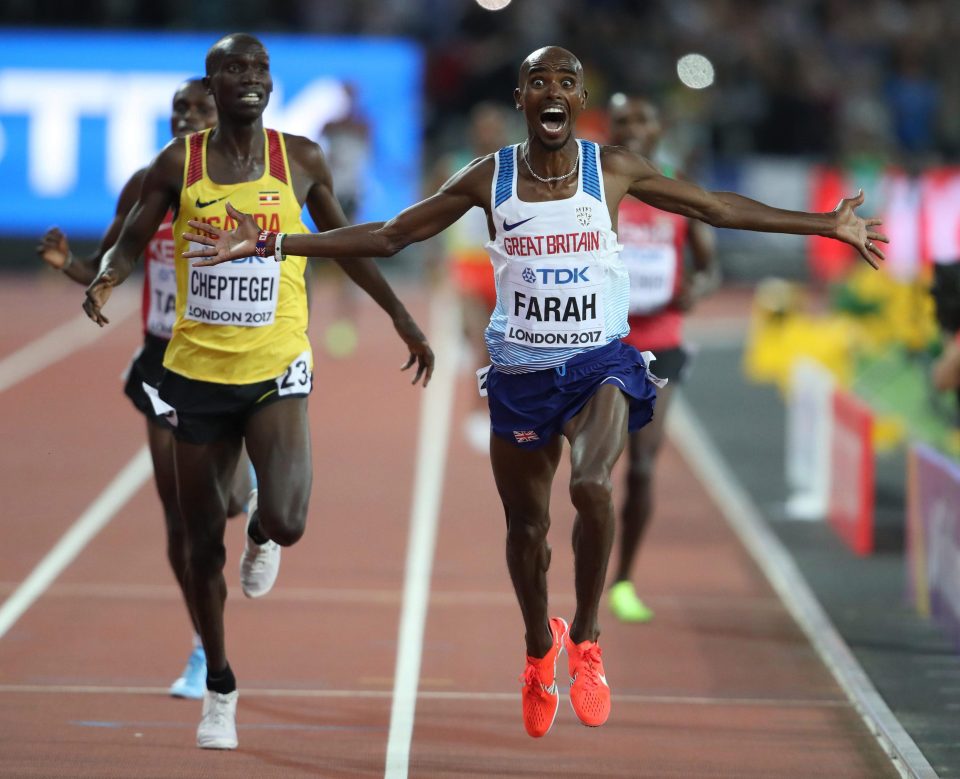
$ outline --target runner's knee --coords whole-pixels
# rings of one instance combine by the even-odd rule
[[[648,486],[652,479],[655,460],[652,454],[644,453],[643,455],[636,457],[630,459],[627,470],[627,480],[629,488],[639,489]]]
[[[277,506],[263,503],[261,493],[261,501],[258,506],[257,515],[260,526],[264,533],[272,540],[282,546],[290,546],[296,543],[302,536],[305,529],[307,509],[306,500],[298,501],[294,505],[284,506]]]
[[[544,543],[548,532],[550,523],[548,515],[543,515],[538,518],[532,518],[508,511],[507,524],[507,538],[508,546],[518,546],[525,547],[536,546]]]
[[[195,579],[202,579],[217,576],[222,572],[226,559],[226,548],[221,540],[208,540],[192,539],[188,557],[191,576]]]
[[[571,478],[570,493],[572,503],[582,517],[588,518],[594,514],[595,509],[608,505],[612,497],[612,488],[608,474],[584,474]]]

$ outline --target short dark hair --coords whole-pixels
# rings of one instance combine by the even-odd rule
[[[223,37],[213,44],[207,53],[205,60],[205,70],[208,77],[212,75],[218,70],[223,59],[235,45],[254,47],[258,47],[266,51],[266,48],[258,38],[248,33],[233,33]]]

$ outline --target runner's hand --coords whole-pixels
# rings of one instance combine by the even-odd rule
[[[200,232],[183,234],[184,239],[198,246],[183,254],[185,259],[202,258],[195,266],[211,266],[236,259],[253,256],[260,229],[252,216],[238,211],[228,202],[226,206],[227,214],[237,222],[237,228],[232,231],[219,228],[207,223],[195,220],[189,220],[188,225]]]
[[[417,384],[423,376],[423,387],[427,386],[432,376],[435,358],[426,338],[409,313],[405,312],[400,316],[394,319],[394,325],[397,332],[407,345],[410,351],[409,360],[402,366],[402,370],[406,370],[417,364],[417,372],[411,384]]]
[[[86,290],[86,297],[83,305],[83,309],[87,316],[101,327],[109,323],[109,319],[102,314],[102,308],[109,299],[113,288],[117,282],[117,276],[115,270],[110,269],[100,272]]]
[[[56,270],[62,270],[66,264],[70,253],[68,242],[66,237],[59,228],[53,227],[46,232],[36,248],[37,254],[51,267]]]
[[[855,209],[865,202],[862,188],[856,197],[842,199],[834,211],[837,219],[836,228],[836,238],[853,246],[868,263],[875,269],[879,267],[877,260],[885,260],[885,255],[875,242],[888,242],[887,236],[872,229],[876,226],[882,224],[882,220],[876,218],[864,219],[855,214]]]

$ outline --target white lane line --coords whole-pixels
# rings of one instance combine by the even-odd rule
[[[450,423],[455,388],[460,327],[456,302],[450,290],[444,289],[432,298],[430,315],[432,343],[436,356],[436,367],[431,383],[423,393],[421,404],[415,479],[408,539],[403,593],[385,769],[386,779],[406,779],[417,698],[423,639],[436,537],[436,529],[442,494]]]
[[[613,693],[612,699],[619,704],[705,706],[728,706],[770,708],[850,708],[850,702],[846,699],[758,698],[753,697],[717,696],[654,695]],[[78,685],[28,685],[2,684],[0,694],[147,695],[169,697],[169,687]],[[313,699],[386,699],[393,695],[392,691],[380,690],[261,688],[243,688],[244,697],[308,698]],[[431,701],[498,702],[516,700],[517,692],[426,691],[422,690],[417,693],[418,700]]]
[[[45,594],[46,598],[89,600],[94,599],[133,601],[140,600],[182,602],[182,593],[176,585],[105,582],[70,582],[52,585]],[[271,592],[271,603],[321,603],[396,606],[402,602],[403,592],[393,589],[305,588],[276,586]],[[767,596],[703,595],[654,594],[644,596],[644,601],[666,612],[673,609],[715,611],[719,605],[725,612],[746,611],[752,614],[767,611],[781,612],[783,607],[780,602]],[[515,614],[516,598],[512,591],[440,590],[433,588],[430,593],[430,608],[502,607]],[[550,601],[556,605],[575,606],[573,593],[560,593]],[[11,593],[20,585],[16,582],[0,582],[0,596]],[[227,597],[239,604],[253,604],[241,594],[234,592]],[[960,678],[960,668],[942,671],[943,676],[950,674]],[[665,613],[660,624],[671,624],[673,620],[670,614]],[[684,624],[689,621],[685,615]]]
[[[112,295],[110,310],[106,313],[112,322],[105,328],[100,328],[82,313],[27,344],[12,354],[0,360],[0,393],[60,360],[73,354],[79,349],[97,340],[139,308],[138,296],[130,294],[122,294],[118,291]],[[78,291],[78,307],[82,297]]]
[[[148,448],[145,444],[109,485],[80,516],[20,585],[0,607],[0,639],[4,636],[22,615],[44,592],[60,574],[77,556],[89,542],[113,517],[152,474],[152,464]]]
[[[674,398],[666,425],[668,435],[718,506],[731,527],[847,695],[868,728],[901,775],[915,779],[936,779],[937,774],[891,711],[835,628],[786,549],[765,521],[756,505],[727,464],[682,395],[678,393]]]

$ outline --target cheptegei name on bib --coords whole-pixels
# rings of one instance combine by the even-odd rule
[[[532,263],[512,262],[507,266],[505,277],[501,282],[507,317],[505,340],[527,346],[544,348],[598,345],[605,342],[605,325],[603,303],[605,266],[582,261],[571,260],[546,263]]]
[[[248,257],[209,267],[190,266],[185,318],[207,324],[258,327],[273,324],[277,306],[280,277],[280,265],[271,258]]]

